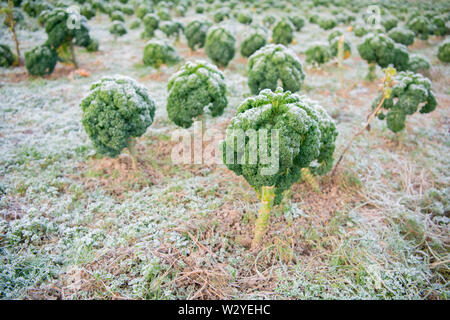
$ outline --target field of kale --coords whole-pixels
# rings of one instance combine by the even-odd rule
[[[448,299],[450,271],[450,1],[276,0],[1,0],[0,9],[0,299]],[[263,161],[261,132],[255,142],[248,136],[243,139],[244,154],[224,152],[239,142],[231,130],[267,130],[271,158],[277,146],[276,171],[267,175],[260,173],[270,165]],[[187,145],[193,153],[183,164],[173,151],[180,149],[180,133],[194,138]],[[207,162],[205,150],[211,151],[218,158]],[[242,157],[243,163],[224,161],[228,154],[234,160]]]

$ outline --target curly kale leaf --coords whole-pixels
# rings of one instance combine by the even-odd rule
[[[415,36],[414,32],[408,29],[401,27],[398,27],[391,29],[388,34],[388,36],[396,42],[408,46],[414,43]]]
[[[126,28],[124,23],[120,21],[114,21],[111,25],[109,29],[109,32],[115,36],[122,36],[126,34],[127,32]]]
[[[43,46],[38,46],[27,52],[25,52],[25,64],[28,71],[31,75],[41,76],[52,73],[54,69],[58,59],[58,55],[56,51],[47,45],[41,45]]]
[[[318,18],[318,24],[322,29],[327,30],[333,29],[337,24],[337,20],[332,17],[328,16],[323,16]]]
[[[47,43],[55,49],[63,45],[68,44],[73,41],[75,44],[87,47],[90,43],[89,29],[88,27],[86,18],[78,13],[74,12],[70,12],[61,8],[57,8],[48,13],[45,25],[45,30],[48,36]]]
[[[128,77],[116,75],[117,76],[105,77],[91,86],[89,95],[82,100],[81,107],[83,112],[82,121],[84,127],[95,148],[100,153],[112,157],[118,156],[124,148],[128,146],[128,137],[138,137],[145,133],[146,129],[151,125],[154,119],[155,109],[155,103],[149,93],[148,89],[134,80]]]
[[[14,55],[8,46],[3,44],[0,44],[0,67],[7,67],[11,66],[14,62],[15,61],[15,57]]]
[[[213,117],[221,115],[228,102],[226,95],[226,86],[223,73],[214,66],[207,62],[203,61],[197,61],[193,62],[188,62],[175,74],[169,79],[168,88],[167,110],[169,119],[179,126],[186,128],[191,127],[194,118],[204,113],[205,106],[209,109]]]
[[[205,44],[206,35],[210,26],[211,26],[209,22],[205,22],[198,20],[194,20],[187,24],[184,30],[184,34],[188,42],[188,45],[191,50],[195,50],[197,48],[203,48]]]
[[[290,21],[294,26],[296,31],[300,31],[304,26],[305,25],[305,21],[302,17],[294,15],[295,16],[290,16],[288,17]]]
[[[384,68],[391,64],[398,70],[402,71],[407,69],[409,60],[409,54],[405,46],[395,42],[390,38],[383,34],[378,34],[370,33],[365,36],[362,43],[358,46],[358,50],[362,58],[366,60],[370,63],[377,63],[380,67]]]
[[[246,24],[248,25],[252,23],[253,19],[251,15],[247,13],[241,12],[240,12],[237,17],[238,22],[243,23],[241,24]]]
[[[331,57],[331,53],[328,46],[324,44],[314,44],[309,47],[305,52],[306,56],[306,62],[311,63],[323,64],[329,61]]]
[[[382,115],[378,117],[382,120],[386,118],[388,128],[394,132],[398,132],[404,129],[405,127],[406,116],[414,114],[420,108],[420,113],[428,113],[433,111],[437,107],[437,102],[434,94],[431,89],[431,81],[420,74],[407,71],[396,74],[393,79],[394,83],[390,97],[384,101],[382,108],[388,111],[386,116]],[[377,105],[381,98],[381,95],[373,103],[372,108]]]
[[[269,89],[274,90],[278,87],[280,82],[283,89],[295,92],[300,90],[305,76],[301,63],[295,54],[284,46],[280,45],[269,44],[258,50],[249,58],[248,65],[248,84],[250,89],[253,94],[258,94],[260,90],[268,88]]]
[[[228,31],[222,27],[217,26],[209,29],[206,38],[205,49],[206,53],[211,60],[217,65],[221,66],[226,67],[233,58],[235,54],[235,48],[236,40],[234,36]]]
[[[178,39],[180,34],[183,30],[184,29],[183,25],[179,22],[171,21],[165,21],[161,23],[159,27],[162,32],[168,37],[170,37],[174,36]]]
[[[266,45],[267,41],[267,35],[264,30],[261,29],[263,28],[255,28],[242,41],[240,47],[240,52],[243,57],[248,57],[250,56],[259,49]]]
[[[441,44],[438,49],[438,53],[437,57],[443,62],[447,62],[446,63],[450,62],[450,40],[448,40]]]
[[[147,43],[144,49],[143,61],[144,65],[153,67],[158,69],[162,64],[172,65],[178,63],[181,59],[177,53],[174,47],[168,43],[164,41],[155,40],[151,40],[147,42]]]
[[[338,55],[338,51],[339,45],[340,36],[336,36],[330,39],[329,41],[330,51],[331,56],[334,57]],[[343,46],[343,58],[346,59],[351,55],[351,44],[348,40],[344,39]]]
[[[417,54],[411,54],[409,59],[408,70],[415,72],[421,71],[425,70],[430,69],[431,65],[428,59],[421,55]]]
[[[433,27],[430,21],[427,17],[423,16],[416,16],[407,23],[407,27],[411,30],[422,40],[427,40],[429,36],[433,31]]]
[[[278,88],[274,93],[269,89],[261,91],[258,96],[251,97],[245,100],[239,107],[227,130],[227,136],[222,145],[223,160],[227,167],[238,175],[242,175],[255,190],[260,191],[262,186],[275,186],[275,197],[274,204],[279,204],[282,199],[282,193],[301,177],[301,169],[309,167],[314,162],[320,162],[323,167],[314,167],[315,173],[323,173],[328,170],[334,149],[334,143],[337,133],[333,122],[323,109],[306,97],[296,95]],[[274,152],[275,162],[269,164],[264,161],[263,140],[265,135],[267,139],[269,152]],[[271,172],[263,171],[275,163],[278,169]],[[236,133],[240,131],[248,137],[243,139],[236,138]],[[272,143],[276,143],[278,147],[278,153],[272,149]],[[251,139],[251,132],[257,132],[257,138]],[[278,136],[278,143],[275,141]]]
[[[144,31],[142,35],[143,38],[151,38],[154,36],[155,32],[159,25],[160,21],[159,17],[155,14],[152,13],[148,13],[143,17],[142,21],[144,25]]]
[[[292,24],[289,19],[282,18],[277,24],[276,24],[272,32],[272,38],[273,42],[277,44],[281,44],[286,46],[292,43],[293,39],[294,26]]]

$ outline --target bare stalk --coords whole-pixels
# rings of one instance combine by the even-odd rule
[[[8,0],[8,10],[6,14],[9,18],[10,30],[12,34],[14,39],[17,57],[17,61],[14,62],[14,65],[19,66],[21,64],[19,44],[15,29],[15,24],[13,10],[13,5],[12,0]]]
[[[254,237],[252,243],[252,248],[254,249],[259,247],[268,225],[269,224],[270,212],[273,206],[274,199],[275,197],[274,186],[263,186],[261,192],[261,205],[259,210],[257,219],[255,225]]]
[[[385,74],[383,86],[383,93],[382,97],[377,105],[374,109],[369,115],[365,124],[356,132],[347,145],[340,156],[333,169],[330,177],[334,177],[337,169],[345,154],[349,149],[355,139],[367,129],[371,122],[381,109],[384,102],[386,98],[389,98],[391,93],[392,77],[396,72],[394,68],[388,67],[390,68],[385,69]]]
[[[137,138],[129,136],[127,140],[128,148],[129,151],[132,159],[132,167],[135,172],[137,170],[137,166],[138,160],[137,162],[138,155],[136,147],[136,139]]]
[[[75,52],[74,48],[73,43],[71,40],[69,43],[69,48],[71,56],[71,59],[73,64],[76,70],[77,68],[78,70],[78,64],[76,59]]]
[[[344,85],[343,78],[342,69],[344,54],[344,35],[341,35],[341,36],[338,42],[338,56],[337,54],[338,59],[338,63],[339,73],[338,72],[339,77],[341,92],[342,97],[344,94]]]

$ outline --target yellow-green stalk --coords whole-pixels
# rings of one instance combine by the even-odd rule
[[[127,138],[128,149],[128,151],[129,149],[132,160],[132,164],[133,170],[136,170],[137,168],[137,159],[138,155],[136,147],[136,138],[131,136]]]
[[[344,91],[344,87],[342,71],[342,64],[344,57],[344,35],[341,35],[338,42],[338,52],[337,56],[338,60],[339,76],[339,78],[341,90],[342,94]]]
[[[254,236],[252,244],[252,248],[256,248],[259,247],[268,225],[269,224],[270,212],[273,206],[274,199],[275,197],[274,186],[263,186],[261,189],[261,204],[260,208],[258,212],[258,216],[255,225]]]

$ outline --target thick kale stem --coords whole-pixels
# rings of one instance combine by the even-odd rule
[[[394,68],[388,67],[390,68],[384,69],[385,75],[383,82],[383,93],[381,98],[377,105],[372,112],[368,115],[366,123],[356,132],[347,145],[340,156],[333,169],[330,177],[334,177],[337,169],[344,155],[349,149],[355,139],[361,134],[369,127],[370,123],[379,112],[381,109],[385,100],[390,97],[392,91],[391,87],[393,83],[392,76],[395,75],[396,71]]]
[[[368,119],[364,126],[359,129],[354,135],[349,142],[336,163],[332,171],[331,176],[332,177],[334,176],[338,166],[343,158],[344,154],[348,151],[353,142],[359,135],[363,133],[370,124],[370,123],[374,117],[380,110],[384,102],[386,97],[383,95],[379,103],[374,110],[368,117]]]
[[[71,59],[73,64],[76,70],[77,68],[78,70],[78,65],[75,54],[74,47],[72,41],[70,41],[69,46],[70,53],[71,55]]]
[[[342,72],[344,53],[344,37],[342,34],[338,42],[338,52],[337,56],[338,58],[338,62],[339,74],[338,72],[339,78],[341,92],[341,95],[344,96],[344,91],[343,72]]]
[[[130,153],[132,160],[132,164],[133,170],[136,170],[138,161],[137,162],[138,155],[136,147],[136,138],[131,136],[127,138],[128,151],[129,149]]]
[[[15,24],[13,12],[13,4],[12,0],[8,0],[8,12],[5,14],[9,17],[10,29],[11,33],[12,33],[15,44],[17,59],[18,60],[14,62],[14,65],[19,66],[20,66],[21,62],[19,44],[16,33],[15,28]]]
[[[255,225],[254,237],[252,243],[252,248],[257,248],[260,246],[261,242],[266,230],[269,223],[270,213],[271,209],[273,206],[275,195],[274,186],[263,186],[261,192],[261,206],[259,210],[257,219]]]
[[[376,78],[375,76],[376,64],[374,63],[370,63],[369,66],[369,71],[366,77],[366,78],[368,81],[372,81]]]

